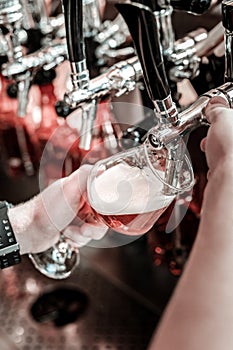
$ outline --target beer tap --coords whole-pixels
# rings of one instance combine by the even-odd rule
[[[233,86],[231,82],[226,82],[221,86],[211,90],[199,97],[196,102],[180,113],[178,113],[169,96],[169,90],[162,66],[162,61],[155,63],[159,52],[157,44],[157,51],[155,51],[155,45],[151,33],[155,31],[155,25],[153,21],[153,13],[149,8],[138,4],[117,4],[116,6],[125,19],[128,25],[136,47],[142,67],[147,88],[155,107],[155,112],[159,117],[159,123],[147,132],[147,139],[154,148],[156,150],[166,149],[167,153],[166,174],[168,182],[172,185],[176,183],[177,176],[179,173],[180,164],[183,158],[185,149],[185,142],[183,142],[191,131],[203,125],[208,125],[204,112],[204,109],[209,101],[214,96],[220,96],[225,99],[229,106],[233,108]],[[233,4],[231,0],[225,0],[222,2],[223,12],[223,23],[226,27],[226,35],[232,35],[231,18],[231,11],[233,8]],[[226,81],[232,80],[232,51],[230,45],[226,49],[226,57],[228,57],[226,71]],[[132,18],[136,18],[138,29],[132,21]],[[157,89],[158,84],[160,84],[160,88],[158,92]],[[159,96],[162,100],[156,100]],[[164,102],[170,101],[169,105]],[[158,94],[156,98],[155,93]]]
[[[17,124],[15,128],[17,138],[17,142],[20,149],[21,156],[26,174],[30,176],[35,173],[34,165],[28,147],[26,131],[23,119],[27,114],[28,96],[31,85],[36,74],[41,69],[48,70],[60,64],[67,56],[66,37],[56,38],[55,34],[58,28],[62,26],[62,22],[59,20],[51,26],[46,13],[44,1],[40,0],[36,0],[27,2],[23,0],[11,1],[1,1],[0,8],[0,22],[2,29],[2,42],[4,50],[2,53],[6,55],[6,59],[1,68],[1,73],[4,78],[13,80],[15,82],[9,86],[8,92],[11,97],[17,97],[17,117],[22,119]],[[47,37],[51,38],[55,35],[55,39],[49,40]],[[34,33],[40,33],[38,41],[38,35]]]
[[[58,114],[65,116],[64,113],[68,114],[73,110],[84,106],[92,101],[104,99],[107,97],[114,96],[118,97],[134,89],[137,81],[141,78],[141,67],[137,57],[133,57],[124,61],[120,61],[109,68],[103,73],[89,80],[89,73],[86,62],[83,37],[83,28],[81,28],[82,32],[82,40],[80,40],[80,34],[77,33],[77,26],[71,24],[75,21],[75,11],[78,17],[78,11],[73,10],[71,14],[71,6],[68,1],[66,0],[64,4],[65,19],[67,32],[67,40],[69,57],[71,64],[71,77],[73,86],[72,90],[67,92],[64,97],[64,109],[59,108]],[[92,27],[89,32],[90,36],[94,29]],[[75,1],[71,4],[74,8]],[[106,38],[102,39],[104,43]]]
[[[141,3],[149,7],[153,13],[156,19],[159,32],[159,37],[168,81],[171,91],[172,98],[177,105],[177,109],[181,109],[179,102],[180,96],[177,90],[177,83],[185,79],[191,80],[198,76],[200,72],[200,65],[202,57],[212,48],[216,40],[220,41],[223,35],[222,30],[217,27],[209,33],[203,28],[199,28],[192,32],[186,34],[183,38],[176,40],[175,39],[174,31],[172,21],[173,10],[190,12],[194,15],[200,15],[208,10],[211,4],[211,1],[194,1],[156,0],[138,0],[137,2]],[[154,121],[152,117],[152,120],[143,121],[139,124],[129,128],[124,131],[122,141],[125,147],[129,147],[133,144],[138,144],[144,142],[148,129],[153,126]]]
[[[83,24],[84,32],[86,37],[99,35],[99,31],[102,26],[102,22],[100,16],[99,8],[98,3],[96,0],[84,0],[83,4],[84,10],[84,20]]]
[[[132,46],[127,45],[130,41],[130,36],[126,25],[123,19],[119,14],[112,20],[102,20],[99,7],[98,0],[86,0],[83,2],[84,16],[84,35],[86,43],[86,53],[89,66],[90,76],[93,77],[108,67],[112,65],[117,61],[131,57],[135,54]],[[93,70],[96,74],[92,74]]]
[[[168,128],[162,132],[158,132],[154,140],[155,147],[163,147],[183,137],[195,129],[202,125],[208,125],[204,112],[204,109],[211,98],[215,96],[221,96],[232,109],[233,107],[233,49],[232,45],[233,29],[233,4],[232,0],[222,0],[222,22],[225,32],[224,31],[225,45],[225,83],[222,85],[203,94],[190,106],[180,113],[176,127]]]
[[[16,59],[20,59],[23,55],[21,43],[20,38],[20,30],[21,24],[23,17],[21,10],[22,8],[19,0],[13,0],[9,1],[2,1],[0,4],[0,23],[4,31],[5,37],[8,43],[8,61],[12,61]]]
[[[167,0],[142,0],[138,1],[151,8],[156,18],[159,29],[160,36],[160,40],[162,47],[166,69],[170,85],[173,85],[174,90],[177,90],[173,82],[176,83],[186,78],[191,79],[195,78],[199,73],[199,65],[201,60],[196,51],[196,45],[206,39],[207,33],[204,28],[200,28],[197,30],[187,34],[184,38],[175,41],[175,36],[172,21],[173,10],[183,11],[198,15],[202,14],[208,10],[211,4],[211,0],[202,1],[198,0],[193,1],[189,0],[185,1]]]
[[[67,53],[66,38],[54,38],[50,43],[43,47],[40,46],[39,50],[33,52],[26,55],[22,45],[21,35],[26,8],[22,9],[21,3],[17,0],[12,0],[12,4],[6,2],[5,5],[1,3],[2,8],[0,11],[0,23],[7,28],[8,32],[5,36],[8,43],[7,62],[2,65],[2,75],[7,78],[12,78],[16,81],[18,93],[18,102],[19,104],[18,115],[23,117],[26,113],[28,94],[31,83],[34,76],[37,71],[42,68],[46,70],[56,67],[59,64],[67,57]],[[33,29],[36,25],[31,16],[25,16],[29,19],[24,24],[28,30]],[[31,2],[31,6],[35,4]],[[30,15],[30,12],[26,12]]]
[[[200,65],[202,56],[199,53],[197,49],[198,45],[199,45],[206,40],[208,35],[206,30],[204,28],[200,28],[188,34],[185,37],[176,41],[173,47],[173,51],[171,52],[167,51],[167,56],[165,50],[165,54],[170,66],[168,73],[170,81],[174,82],[178,82],[184,79],[193,79],[199,75]],[[212,0],[197,0],[193,1],[175,0],[171,0],[170,4],[175,11],[184,11],[190,13],[194,15],[201,15],[206,12],[207,12],[211,5]]]
[[[21,29],[21,25],[23,17],[22,12],[22,7],[19,0],[13,0],[9,1],[2,1],[0,5],[0,23],[5,30],[6,34],[6,38],[8,45],[7,59],[10,64],[14,64],[14,62],[18,62],[20,65],[23,55],[23,49],[21,43],[20,37]],[[31,79],[31,75],[29,71],[26,71],[22,73],[24,74],[14,75],[17,84],[18,90],[18,112],[17,114],[19,118],[24,118],[26,114],[28,96],[30,85]],[[17,125],[16,130],[17,138],[26,174],[30,176],[34,174],[34,166],[32,161],[30,155],[27,144],[26,138],[25,131],[22,125]],[[6,76],[12,78],[11,76]],[[2,70],[3,77],[4,75]]]
[[[47,70],[54,68],[61,63],[67,58],[67,49],[65,31],[60,30],[64,27],[64,18],[63,13],[56,18],[50,18],[47,16],[45,7],[44,0],[29,0],[31,1],[20,0],[19,5],[20,15],[18,27],[18,36],[15,35],[15,31],[13,27],[12,40],[9,41],[8,56],[8,60],[2,67],[2,75],[7,78],[13,78],[16,82],[18,94],[24,94],[19,99],[19,104],[23,104],[24,108],[20,107],[19,115],[25,114],[27,105],[27,101],[26,86],[27,88],[27,92],[33,82],[33,79],[38,71],[42,69]],[[20,81],[21,88],[23,80],[28,80],[25,83],[25,88],[19,89],[18,82]],[[6,25],[6,19],[3,20],[3,25]],[[18,51],[17,55],[11,52]],[[25,33],[23,41],[22,39],[23,33]],[[12,7],[10,11],[14,11]]]
[[[171,97],[171,93],[167,79],[162,53],[157,22],[153,13],[149,7],[137,3],[133,4],[116,4],[116,7],[123,17],[127,24],[136,49],[137,55],[141,64],[144,78],[147,89],[154,106],[156,115],[162,126],[163,122],[175,124],[177,119],[178,113],[176,106]],[[135,17],[135,21],[131,20]]]
[[[44,35],[51,33],[52,29],[50,25],[50,22],[49,17],[46,10],[45,1],[43,0],[28,0],[28,5],[33,18],[36,25]]]
[[[55,39],[51,42],[49,46],[43,47],[39,50],[27,55],[23,56],[20,61],[14,61],[12,62],[10,61],[2,66],[2,74],[6,77],[12,77],[17,76],[24,73],[28,71],[35,72],[43,67],[46,70],[53,68],[64,61],[67,57],[67,47],[65,38],[61,39]]]
[[[98,45],[96,48],[95,53],[97,60],[97,65],[100,67],[104,67],[112,65],[116,60],[120,60],[125,59],[131,57],[135,54],[134,48],[130,44],[130,35],[127,27],[121,15],[118,14],[113,20],[107,20],[103,22],[101,31],[95,36],[95,40]]]
[[[122,15],[126,22],[134,42],[137,54],[142,67],[146,87],[154,106],[155,115],[157,118],[157,130],[167,129],[168,125],[175,126],[178,121],[178,110],[172,98],[165,70],[160,42],[159,35],[159,31],[156,19],[150,8],[140,4],[116,4],[117,8]],[[179,171],[185,151],[184,142],[174,142],[167,147],[165,181],[172,186],[176,187],[178,182]],[[148,138],[152,145],[153,143],[153,133],[150,133]],[[164,190],[170,192],[172,188],[167,188]],[[131,21],[133,17],[136,21]]]
[[[68,54],[71,70],[71,76],[72,88],[71,93],[84,93],[88,91],[90,79],[89,76],[89,71],[87,67],[83,29],[83,5],[82,0],[63,0],[63,5],[65,20]],[[85,150],[89,150],[91,146],[92,134],[93,126],[96,115],[97,102],[97,98],[93,98],[82,106],[82,128],[80,134],[80,142],[79,147]]]
[[[48,45],[50,40],[54,38],[65,38],[64,16],[61,12],[56,16],[52,16],[48,14],[46,9],[45,0],[20,0],[23,8],[23,13],[24,17],[23,26],[27,31],[27,33],[31,32],[37,32],[41,38],[42,46]]]
[[[39,27],[46,32],[48,31],[46,29],[48,25],[48,17],[47,17],[45,5],[44,0],[20,0],[20,1],[22,8],[22,12],[24,20],[23,25],[24,28],[27,29],[35,28],[35,27],[39,28]]]
[[[135,56],[131,58],[124,61],[120,61],[109,68],[103,73],[89,81],[88,88],[84,89],[74,89],[66,93],[64,97],[64,102],[65,110],[67,110],[67,115],[73,110],[94,99],[103,99],[106,97],[113,96],[118,97],[133,90],[138,82],[142,76],[142,71],[140,63],[137,57]],[[63,115],[61,110],[61,115]]]

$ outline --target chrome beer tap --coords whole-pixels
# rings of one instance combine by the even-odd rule
[[[85,49],[85,44],[83,32],[83,5],[82,0],[63,0],[63,7],[65,19],[66,35],[67,40],[68,56],[70,62],[72,87],[71,94],[76,93],[85,93],[89,88],[89,80],[90,82],[89,72],[87,65]],[[93,98],[86,103],[86,104],[82,106],[82,128],[80,134],[80,142],[79,147],[85,150],[89,150],[91,146],[92,134],[93,126],[96,115],[97,102],[97,98]]]
[[[65,94],[64,98],[65,110],[73,110],[79,108],[86,108],[87,105],[107,97],[114,96],[118,97],[134,89],[137,81],[141,78],[142,74],[141,67],[137,57],[133,57],[127,60],[119,62],[108,69],[103,73],[92,79],[89,79],[89,73],[87,66],[85,55],[83,36],[81,41],[76,39],[81,35],[77,33],[77,25],[72,24],[75,19],[75,12],[77,17],[78,15],[77,7],[71,12],[72,7],[69,1],[64,1],[64,6],[66,22],[67,38],[69,57],[71,64],[71,76],[73,88]],[[71,2],[73,7],[75,2]]]
[[[114,96],[118,97],[126,93],[131,91],[135,89],[136,84],[142,76],[142,71],[140,63],[137,57],[135,56],[127,60],[118,62],[108,69],[102,74],[90,80],[89,84],[87,89],[75,89],[71,91],[66,93],[64,97],[64,101],[71,109],[75,109],[92,100],[93,99],[101,99],[110,96]]]
[[[100,16],[99,8],[98,3],[96,0],[84,0],[83,3],[83,8],[84,10],[83,15],[84,19],[83,24],[83,28],[85,37],[94,36],[99,35],[100,28],[102,28],[102,22]]]
[[[45,35],[51,32],[50,24],[49,21],[49,17],[47,14],[46,8],[44,0],[20,0],[22,6],[22,10],[24,18],[23,28],[28,29],[32,29],[30,28],[38,29]]]
[[[175,124],[177,119],[178,113],[176,106],[172,99],[170,90],[167,79],[163,58],[161,45],[160,41],[159,30],[155,16],[149,7],[136,3],[134,4],[116,4],[116,7],[123,17],[127,24],[136,49],[137,55],[142,67],[143,74],[145,83],[154,106],[156,115],[159,120],[159,124],[162,126],[164,122]],[[136,18],[133,22],[132,18]]]
[[[172,21],[172,17],[174,10],[190,12],[194,15],[200,15],[205,12],[211,7],[211,0],[203,1],[198,1],[152,0],[138,0],[137,2],[141,3],[149,7],[155,16],[159,33],[159,37],[168,81],[171,91],[172,98],[177,105],[177,108],[180,109],[179,102],[180,97],[177,91],[177,83],[185,79],[191,80],[198,76],[200,72],[200,65],[202,57],[216,44],[216,40],[220,41],[223,35],[221,29],[219,30],[220,25],[209,33],[203,28],[199,28],[196,30],[187,34],[182,38],[176,41]],[[139,144],[145,141],[146,133],[153,125],[154,121],[152,117],[151,120],[143,121],[139,124],[129,128],[123,132],[122,142],[126,148],[134,144]]]
[[[2,3],[2,9],[0,12],[0,23],[9,30],[9,34],[5,36],[8,41],[7,63],[3,64],[1,72],[4,77],[13,79],[16,81],[18,88],[19,116],[24,116],[26,113],[27,102],[27,97],[32,80],[37,71],[42,68],[47,70],[55,67],[67,58],[67,49],[65,36],[60,38],[55,38],[45,45],[29,54],[25,53],[25,49],[22,44],[22,30],[23,26],[28,30],[37,26],[29,12],[27,10],[27,20],[24,22],[24,17],[26,8],[23,9],[19,0],[14,0],[15,5],[13,6],[4,8]],[[24,39],[24,44],[28,39]],[[31,6],[35,4],[31,2]],[[10,4],[6,2],[7,6]]]
[[[130,40],[128,29],[123,19],[119,14],[113,20],[102,20],[99,7],[98,0],[86,0],[83,2],[84,16],[84,36],[88,43],[86,49],[89,50],[89,40],[92,47],[91,50],[90,55],[94,56],[95,60],[92,64],[96,66],[98,73],[102,70],[112,65],[117,61],[131,57],[135,54],[132,46],[127,45]],[[93,61],[93,56],[89,59]],[[87,55],[88,57],[88,50]]]
[[[65,30],[64,17],[63,13],[60,13],[56,16],[50,15],[46,7],[45,0],[20,0],[22,5],[23,11],[23,20],[22,27],[26,30],[28,38],[27,39],[27,44],[33,48],[27,51],[27,53],[30,53],[42,48],[49,47],[54,39],[64,39],[66,35]]]
[[[165,70],[159,35],[159,30],[156,18],[149,7],[137,3],[133,4],[117,4],[116,6],[120,13],[121,13],[127,24],[135,45],[136,51],[143,70],[144,80],[150,97],[154,106],[155,117],[157,118],[157,123],[156,128],[161,131],[165,129],[170,125],[175,126],[178,121],[178,110],[172,98]],[[165,182],[173,187],[177,187],[179,175],[179,170],[181,166],[185,151],[184,142],[177,142],[169,145],[166,149]],[[170,193],[171,189],[170,187],[165,186],[164,192]],[[151,144],[153,144],[152,132],[148,138]]]
[[[98,45],[96,48],[95,53],[97,60],[97,65],[101,67],[105,67],[111,65],[117,61],[131,57],[135,54],[134,48],[130,45],[130,35],[127,27],[121,15],[118,14],[113,20],[107,20],[103,22],[101,29],[94,39]]]
[[[45,70],[53,69],[67,58],[67,52],[66,35],[64,25],[64,15],[60,14],[56,17],[49,17],[46,12],[44,0],[18,0],[19,8],[20,20],[18,40],[18,45],[15,44],[17,38],[14,33],[12,41],[9,45],[10,48],[16,49],[22,54],[14,55],[12,54],[10,49],[8,48],[8,62],[2,66],[2,75],[7,78],[13,78],[16,82],[26,77],[33,83],[33,79],[38,71],[42,69]],[[6,25],[6,19],[4,19],[3,25]],[[28,101],[24,101],[25,108]],[[12,7],[10,11],[14,11]],[[28,82],[26,86],[30,86]]]
[[[225,83],[222,85],[207,92],[202,95],[189,107],[179,114],[179,119],[177,125],[157,133],[153,140],[154,140],[154,145],[158,148],[163,148],[188,134],[188,133],[202,125],[209,125],[205,117],[204,109],[211,98],[215,96],[221,96],[232,109],[233,107],[233,48],[232,44],[233,32],[233,0],[222,0],[222,24],[224,28],[225,48]]]
[[[166,60],[167,59],[171,68],[168,71],[168,75],[170,80],[176,82],[180,81],[184,79],[193,79],[199,75],[200,64],[201,62],[201,57],[197,51],[197,47],[199,44],[207,39],[207,32],[204,28],[200,28],[187,34],[184,38],[177,40],[173,46],[173,52],[165,51]],[[211,5],[211,0],[206,0],[202,1],[198,0],[194,1],[174,0],[170,0],[170,5],[173,10],[184,11],[196,15],[201,15],[206,12],[207,12]]]
[[[24,0],[0,1],[0,23],[2,28],[1,32],[2,54],[7,57],[6,62],[1,67],[1,73],[4,78],[14,80],[16,87],[13,92],[17,92],[17,117],[23,119],[27,114],[28,96],[31,85],[36,72],[42,68],[47,70],[53,68],[64,60],[67,56],[67,50],[65,38],[54,39],[47,43],[45,47],[41,47],[42,43],[41,41],[30,47],[39,47],[39,51],[32,50],[32,53],[27,53],[28,48],[27,45],[34,38],[29,36],[29,31],[34,29],[39,30],[36,22],[36,16],[34,16],[35,5],[35,1],[30,1],[30,8],[28,7],[29,3],[25,3]],[[23,126],[24,123],[18,122],[16,128],[17,141],[20,151],[22,160],[26,174],[30,176],[35,174],[34,165],[28,147],[26,131]],[[49,31],[43,32],[44,38]],[[45,20],[43,20],[43,26],[45,31]],[[45,4],[40,1],[41,5]],[[46,17],[44,12],[43,18]],[[40,2],[36,1],[37,5]]]
[[[188,12],[197,15],[202,14],[208,10],[211,4],[211,0],[202,1],[198,0],[193,1],[189,0],[184,1],[182,0],[142,0],[142,3],[151,8],[156,18],[160,35],[160,40],[164,57],[168,79],[172,82],[177,82],[186,78],[191,79],[195,78],[199,73],[200,58],[197,53],[195,46],[207,38],[207,33],[205,29],[201,28],[188,34],[183,38],[175,41],[175,37],[172,20],[173,11],[175,10]]]
[[[0,23],[6,32],[6,38],[8,46],[7,57],[9,64],[14,64],[14,62],[18,62],[20,65],[23,55],[23,48],[21,44],[21,24],[23,19],[22,8],[21,4],[18,0],[4,1],[2,0],[0,3]],[[18,89],[18,93],[17,97],[18,101],[18,117],[21,118],[25,117],[26,113],[29,89],[30,87],[31,76],[30,72],[26,71],[22,73],[24,74],[14,75],[17,85]],[[30,176],[35,173],[33,163],[31,159],[27,144],[25,132],[22,126],[19,124],[16,128],[17,141],[19,146],[24,167],[26,174]],[[12,76],[7,74],[5,77],[12,78]],[[1,74],[4,76],[4,67]]]
[[[233,87],[232,82],[227,82],[221,86],[206,93],[199,97],[196,102],[179,114],[176,108],[170,97],[168,84],[162,68],[163,62],[158,63],[159,45],[155,42],[159,39],[152,36],[151,32],[155,32],[156,27],[152,11],[148,7],[138,4],[117,4],[116,6],[125,19],[133,38],[142,67],[145,81],[150,96],[154,104],[155,109],[155,113],[158,117],[159,121],[155,127],[150,129],[147,134],[147,140],[155,150],[166,150],[167,154],[166,159],[166,182],[173,186],[176,185],[180,167],[184,158],[186,136],[193,130],[203,125],[208,125],[204,112],[204,109],[212,96],[222,96],[231,108],[233,107]],[[223,23],[226,27],[226,35],[232,35],[232,28],[229,22],[232,16],[231,11],[233,8],[233,0],[225,0],[222,2],[223,12]],[[226,80],[232,81],[232,50],[228,44],[226,56],[227,57]],[[138,30],[134,23],[132,23],[132,17],[137,20]],[[160,85],[160,89],[156,88]]]
[[[30,54],[23,56],[20,61],[15,61],[4,64],[2,70],[2,74],[7,77],[16,77],[20,75],[30,71],[34,73],[38,70],[42,68],[46,70],[53,68],[64,61],[67,57],[67,50],[66,39],[64,38],[62,39],[56,39],[52,40],[49,46],[42,47],[41,49],[34,52]]]
[[[12,60],[20,59],[23,55],[20,37],[21,24],[23,17],[21,10],[22,8],[19,0],[14,0],[10,1],[0,1],[0,23],[3,28],[5,28],[5,33],[4,33],[8,46],[7,56],[9,61],[14,61]]]
[[[97,75],[108,67],[119,61],[133,56],[135,53],[132,46],[127,45],[130,41],[128,29],[123,19],[119,14],[113,20],[102,20],[99,7],[98,0],[86,0],[83,2],[84,16],[84,36],[87,43],[86,48],[86,53],[89,65],[90,74],[91,78]],[[93,70],[95,74],[91,74]]]

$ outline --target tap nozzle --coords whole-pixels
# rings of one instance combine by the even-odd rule
[[[157,127],[157,126],[148,131],[147,137],[155,149],[169,148],[171,144],[175,144],[181,139],[194,130],[204,125],[209,125],[205,115],[205,108],[212,97],[221,96],[226,102],[230,108],[233,108],[233,84],[229,82],[224,84],[217,88],[211,90],[205,93],[199,97],[196,101],[183,111],[179,115],[179,123],[176,125],[168,125],[162,129]]]

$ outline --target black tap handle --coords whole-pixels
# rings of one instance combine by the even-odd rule
[[[224,34],[225,42],[225,69],[224,78],[225,82],[233,82],[233,47],[232,43],[233,21],[233,0],[223,0],[222,3],[222,22],[223,26],[225,29],[225,36]]]
[[[170,90],[167,79],[164,65],[156,19],[152,11],[147,7],[143,5],[135,3],[120,3],[115,5],[116,7],[123,17],[128,27],[137,52],[138,57],[142,67],[145,82],[149,95],[152,100],[163,100],[170,94]]]
[[[230,31],[231,33],[233,30],[233,1],[231,0],[226,1],[228,0],[223,0],[222,3],[222,23],[225,29]]]
[[[63,0],[63,8],[65,23],[67,43],[68,53],[70,62],[79,62],[84,60],[86,56],[85,55],[85,47],[83,33],[83,7],[82,0]]]
[[[67,103],[63,101],[57,101],[55,105],[55,109],[58,116],[65,118],[73,111]]]
[[[211,0],[171,0],[170,2],[172,7],[177,10],[179,10],[189,12],[195,14],[200,15],[207,11],[209,8],[211,4]]]

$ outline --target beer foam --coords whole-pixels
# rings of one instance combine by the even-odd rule
[[[88,189],[88,199],[91,206],[99,213],[105,215],[117,215],[134,214],[150,212],[161,209],[169,205],[176,196],[167,196],[162,193],[162,191],[164,184],[154,174],[153,177],[147,168],[141,169],[137,167],[132,167],[125,163],[120,163],[106,170],[100,175],[93,180]],[[163,171],[158,171],[159,176],[164,176]]]

